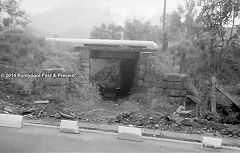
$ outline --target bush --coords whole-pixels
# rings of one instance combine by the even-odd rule
[[[16,29],[8,29],[8,30],[1,32],[0,33],[0,55],[1,68],[7,68],[6,71],[11,69],[13,73],[20,72],[27,72],[25,73],[35,72],[41,69],[41,65],[45,60],[45,55],[46,49],[44,44],[44,40],[39,39],[35,37],[29,33],[28,32]]]
[[[41,71],[42,69],[42,64],[45,60],[45,54],[47,50],[44,40],[35,37],[30,33],[26,31],[17,29],[11,29],[11,28],[4,31],[0,32],[0,69],[1,73],[36,73]],[[10,78],[11,81],[16,83],[23,87],[24,90],[26,94],[30,94],[32,87],[32,79],[26,78]]]
[[[43,67],[46,68],[56,68],[56,67],[64,69],[66,72],[73,73],[75,74],[75,78],[71,78],[70,84],[68,86],[67,91],[66,91],[69,96],[69,103],[74,103],[77,101],[82,104],[89,105],[89,106],[100,102],[101,98],[99,94],[98,88],[90,82],[89,82],[88,78],[84,73],[79,70],[79,62],[78,57],[79,55],[72,52],[74,48],[71,44],[67,43],[63,43],[56,42],[52,43],[48,43],[48,48],[49,46],[50,50],[47,54],[47,60],[43,63]]]

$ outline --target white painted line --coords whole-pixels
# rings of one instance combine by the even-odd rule
[[[140,128],[128,127],[123,126],[119,126],[118,133],[118,139],[127,140],[136,141],[140,142],[143,141],[142,136],[141,130]]]
[[[22,124],[23,116],[18,115],[4,114],[0,114],[0,126],[5,127],[21,128],[22,126]]]
[[[218,149],[222,147],[222,139],[209,137],[203,137],[202,142],[202,147],[210,147]]]
[[[60,126],[60,130],[61,132],[74,133],[76,134],[79,133],[78,121],[65,120],[61,120]]]
[[[161,141],[166,141],[171,142],[182,143],[196,145],[201,145],[201,143],[199,142],[195,142],[187,141],[179,140],[164,138],[160,138],[156,137],[158,138],[150,137],[143,136],[144,139],[152,140]]]
[[[59,126],[47,125],[34,123],[23,123],[23,125],[32,126],[42,127],[49,128],[54,128],[59,129]]]

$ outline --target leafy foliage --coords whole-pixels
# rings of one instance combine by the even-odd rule
[[[169,50],[173,55],[180,66],[180,72],[187,73],[196,77],[200,75],[206,78],[214,75],[224,83],[228,83],[232,82],[232,84],[239,82],[239,73],[240,75],[239,66],[239,51],[240,45],[238,29],[239,29],[236,23],[237,18],[239,18],[239,11],[240,5],[239,1],[223,0],[213,2],[209,2],[204,4],[199,14],[196,13],[196,9],[194,1],[186,1],[186,6],[179,6],[178,10],[172,12],[168,17],[168,23],[169,39],[171,43]]]
[[[15,73],[20,72],[34,72],[38,69],[41,69],[41,65],[45,60],[45,53],[47,49],[45,48],[44,41],[35,37],[29,33],[25,31],[14,29],[10,29],[0,33],[0,61],[1,65],[0,67],[3,68],[2,72],[4,72],[10,70]]]
[[[154,41],[158,43],[162,42],[161,41],[161,36],[160,38],[161,32],[161,31],[159,27],[157,26],[153,26],[149,23],[151,22],[142,22],[139,20],[133,19],[135,20],[126,20],[125,23],[124,27],[117,25],[111,24],[107,25],[103,23],[100,27],[94,27],[91,33],[91,38],[100,39],[118,39],[137,40],[145,40]]]
[[[156,41],[154,42],[159,43],[161,42],[160,38],[161,32],[160,28],[157,26],[153,26],[149,23],[151,22],[142,22],[139,20],[133,19],[135,20],[129,20],[125,21],[125,25],[124,32],[125,39],[134,40],[141,40]]]
[[[67,92],[69,95],[69,101],[70,103],[76,100],[82,104],[86,106],[90,106],[94,104],[98,103],[102,100],[98,92],[98,88],[90,82],[89,82],[88,78],[83,72],[79,71],[79,63],[78,54],[74,54],[73,52],[74,48],[71,44],[67,43],[50,43],[46,45],[49,49],[49,50],[46,55],[47,57],[46,61],[43,63],[43,67],[46,68],[63,68],[65,71],[70,72],[75,74],[75,77],[71,78],[70,84],[68,86]],[[58,99],[63,100],[61,97]]]
[[[100,27],[96,27],[96,26],[94,27],[91,33],[91,38],[96,39],[121,39],[122,34],[123,32],[123,28],[120,26],[119,26],[112,24],[107,25],[103,23]]]
[[[9,27],[15,25],[19,25],[25,28],[29,21],[28,22],[28,17],[24,11],[20,9],[20,2],[17,0],[0,0],[0,31],[7,27]]]

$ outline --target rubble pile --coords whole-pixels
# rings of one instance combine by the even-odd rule
[[[193,134],[208,134],[217,136],[240,137],[240,125],[238,121],[239,115],[238,111],[230,111],[232,109],[226,112],[226,116],[224,119],[221,115],[219,119],[215,117],[211,114],[206,114],[205,119],[194,118],[195,110],[185,110],[185,108],[181,106],[172,114],[167,114],[155,113],[151,110],[148,111],[144,110],[137,110],[125,112],[126,113],[121,112],[115,113],[119,107],[117,109],[114,103],[112,107],[114,114],[109,111],[102,111],[102,109],[96,112],[94,111],[83,112],[81,107],[81,110],[74,111],[70,109],[63,103],[57,103],[53,101],[32,101],[31,99],[27,99],[28,96],[24,94],[23,90],[21,88],[17,88],[14,84],[6,80],[0,80],[2,85],[5,85],[0,87],[0,113],[9,114],[14,114],[23,115],[27,119],[37,119],[58,120],[62,119],[77,120],[96,123],[96,122],[112,124],[134,125],[135,127],[154,129],[168,131],[179,132]],[[110,114],[112,118],[108,118]],[[224,111],[221,111],[224,115]]]
[[[129,112],[131,113],[123,113],[116,116],[116,117],[109,120],[108,123],[115,123],[127,125],[133,125],[137,127],[143,128],[158,129],[166,131],[181,132],[187,133],[190,134],[212,134],[216,136],[225,135],[225,136],[234,137],[240,137],[240,125],[235,125],[216,123],[218,122],[207,120],[208,119],[188,118],[180,117],[176,115],[167,114],[159,116],[152,116],[148,114],[139,115],[141,114],[134,112]]]

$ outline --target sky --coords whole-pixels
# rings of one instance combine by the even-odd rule
[[[121,14],[125,16],[136,16],[147,17],[151,16],[155,14],[159,14],[163,12],[163,8],[164,0],[90,0],[92,3],[92,5],[98,5],[98,7],[107,8],[109,8],[112,12],[117,14]],[[58,8],[65,7],[68,5],[75,3],[82,0],[21,0],[22,2],[21,6],[24,9],[31,15],[33,15],[39,13],[47,12]],[[173,10],[177,8],[178,4],[182,4],[185,0],[167,0],[167,12],[171,12]],[[84,0],[87,1],[89,0]]]
[[[43,33],[54,34],[64,37],[80,37],[84,38],[88,36],[94,26],[97,26],[103,23],[109,24],[112,23],[119,25],[124,25],[124,21],[128,19],[139,19],[142,21],[150,21],[154,25],[160,25],[160,16],[163,12],[164,0],[21,0],[21,8],[25,10],[30,16],[30,25],[33,29],[42,31]],[[184,4],[184,0],[167,0],[167,14],[177,9],[180,4]]]

